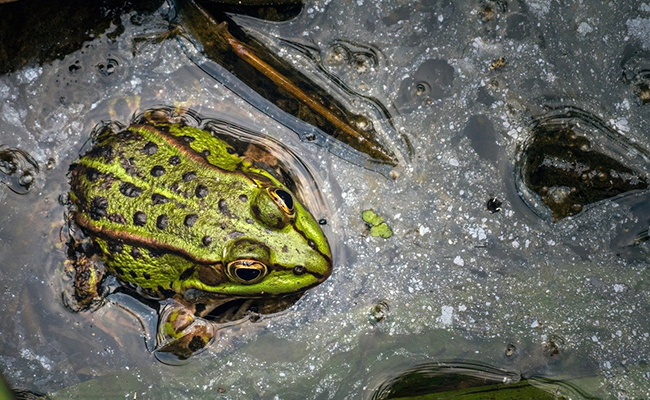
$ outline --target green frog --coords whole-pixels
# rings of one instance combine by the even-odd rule
[[[234,147],[204,130],[154,111],[143,114],[140,120],[117,133],[112,128],[99,133],[92,148],[70,167],[70,218],[88,238],[83,246],[78,244],[71,257],[75,270],[75,293],[80,305],[86,305],[101,297],[98,288],[103,275],[102,266],[122,283],[148,298],[161,300],[163,305],[157,336],[157,349],[185,358],[208,345],[216,334],[213,326],[202,318],[218,307],[235,300],[257,301],[260,311],[274,311],[291,305],[304,291],[321,283],[328,278],[332,270],[331,250],[319,224],[289,188],[274,175],[237,153]]]

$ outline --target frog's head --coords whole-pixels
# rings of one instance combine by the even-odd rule
[[[280,296],[301,292],[326,280],[332,272],[332,258],[328,243],[318,223],[311,214],[285,186],[276,181],[262,180],[251,187],[242,206],[249,209],[243,212],[249,215],[248,225],[257,227],[226,241],[219,266],[203,267],[203,278],[199,277],[200,283],[193,287],[209,292],[227,296],[240,297],[257,297]],[[210,284],[210,279],[204,278],[211,274],[215,277],[214,284]]]

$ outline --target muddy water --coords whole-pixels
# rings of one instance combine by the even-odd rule
[[[574,397],[644,398],[650,396],[649,247],[650,197],[644,188],[630,189],[596,201],[578,201],[566,217],[556,219],[541,195],[528,187],[521,170],[540,121],[564,121],[564,127],[588,138],[588,148],[618,162],[647,183],[650,110],[646,100],[650,65],[650,3],[631,1],[603,4],[538,0],[527,2],[396,1],[358,2],[309,1],[296,19],[278,24],[236,15],[234,20],[305,73],[327,74],[352,91],[378,99],[393,116],[393,124],[414,149],[391,174],[396,179],[359,167],[321,146],[301,142],[295,133],[250,105],[190,61],[181,42],[133,40],[166,29],[167,4],[151,16],[123,15],[124,32],[100,35],[62,59],[0,76],[0,227],[1,291],[0,365],[9,383],[66,399],[99,393],[115,397],[189,398],[198,396],[303,398],[305,393],[317,398],[371,397],[401,374],[442,361],[516,381],[524,378]],[[64,272],[65,246],[60,233],[65,221],[66,172],[99,121],[112,119],[127,122],[133,114],[160,104],[188,106],[204,116],[230,121],[275,138],[289,147],[314,172],[326,204],[323,213],[335,255],[333,276],[306,294],[289,312],[224,330],[221,340],[185,365],[173,367],[159,363],[148,350],[147,326],[154,317],[150,309],[124,295],[109,296],[104,306],[94,312],[72,313],[63,304],[71,282]],[[388,239],[372,237],[360,213],[371,208],[389,224],[394,234]],[[577,181],[552,182],[545,187],[550,199],[570,199]],[[551,166],[571,165],[577,180],[604,176],[587,172],[573,159],[553,157]],[[307,59],[296,44],[307,45],[317,57]]]

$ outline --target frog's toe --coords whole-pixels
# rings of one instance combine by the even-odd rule
[[[168,304],[161,309],[157,338],[156,353],[167,353],[175,355],[178,359],[183,360],[204,349],[214,340],[215,332],[214,326],[209,322],[201,318],[195,317],[191,311],[177,303],[173,304]]]

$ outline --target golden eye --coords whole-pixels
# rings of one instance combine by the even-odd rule
[[[269,190],[270,195],[273,200],[284,213],[290,216],[292,216],[294,212],[294,202],[293,197],[288,191],[281,189],[277,188]]]
[[[258,283],[269,273],[266,265],[256,260],[251,260],[243,259],[241,260],[236,260],[229,263],[226,271],[230,278],[240,283],[248,285]]]

